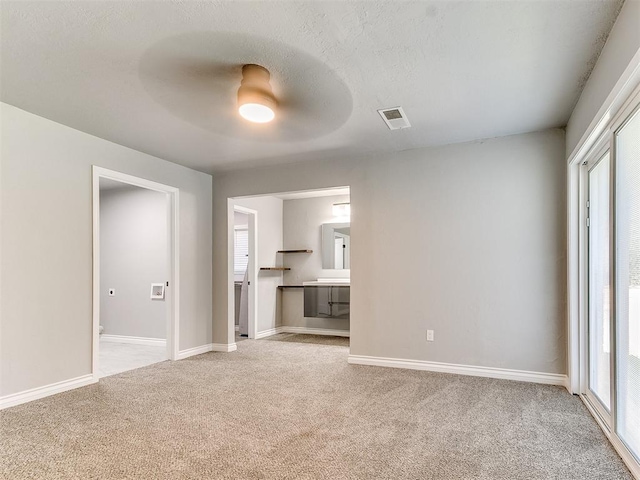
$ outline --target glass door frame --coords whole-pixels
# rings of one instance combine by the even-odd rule
[[[585,308],[584,334],[582,338],[581,350],[584,352],[582,369],[585,373],[581,377],[580,393],[599,417],[600,421],[609,431],[613,431],[613,420],[615,416],[614,388],[615,384],[613,377],[615,372],[614,363],[615,303],[614,287],[615,275],[614,252],[614,194],[614,169],[613,154],[610,144],[611,137],[607,134],[597,143],[583,163],[584,175],[585,232],[584,236],[586,257],[585,294],[586,303]],[[609,364],[609,399],[610,407],[608,411],[598,396],[590,387],[590,374],[591,370],[590,353],[590,280],[591,251],[590,246],[590,232],[587,223],[591,206],[586,202],[591,202],[590,195],[590,172],[599,165],[608,154],[609,160],[609,184],[608,188],[609,204],[608,218],[609,222],[609,247],[608,251],[609,267],[609,337],[610,341]]]

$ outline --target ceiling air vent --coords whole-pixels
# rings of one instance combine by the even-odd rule
[[[377,110],[384,121],[391,130],[406,128],[411,126],[402,108],[400,107],[395,107],[393,108]]]

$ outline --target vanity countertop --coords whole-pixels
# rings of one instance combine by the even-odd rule
[[[350,278],[332,278],[330,279],[320,279],[313,281],[303,282],[303,286],[343,286],[350,287]]]

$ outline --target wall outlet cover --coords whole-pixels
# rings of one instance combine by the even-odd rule
[[[434,331],[432,330],[427,330],[427,341],[434,341]]]

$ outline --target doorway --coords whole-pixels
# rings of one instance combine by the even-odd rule
[[[257,279],[257,216],[258,212],[252,209],[236,205],[233,208],[234,227],[233,232],[233,265],[234,319],[235,341],[241,341],[245,339],[255,339],[257,328],[257,297],[256,293]]]
[[[92,375],[100,378],[177,357],[178,334],[177,215],[178,190],[169,186],[94,166],[93,171],[93,301]]]
[[[331,187],[323,189],[228,198],[227,210],[228,246],[228,336],[231,343],[236,332],[236,340],[251,339],[259,340],[284,334],[350,337],[350,303],[349,299],[351,235],[350,228],[350,187]],[[332,297],[323,296],[327,301],[307,315],[306,300],[312,298],[315,291],[333,291]],[[248,298],[247,321],[244,328],[239,318],[244,298]],[[242,295],[244,272],[243,259],[248,266],[246,287],[249,295]],[[247,246],[237,240],[246,238]],[[328,310],[331,314],[316,313]]]

